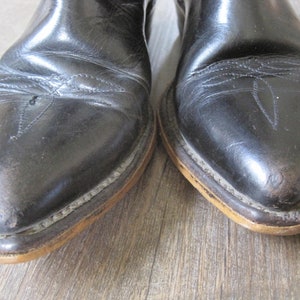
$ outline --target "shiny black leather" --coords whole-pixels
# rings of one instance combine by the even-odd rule
[[[46,0],[41,2],[29,28],[20,40],[2,56],[0,67],[0,217],[1,253],[5,248],[18,251],[15,239],[1,249],[5,235],[12,236],[69,205],[72,210],[72,202],[93,189],[98,183],[106,180],[110,175],[132,151],[150,121],[148,100],[150,89],[151,74],[144,33],[144,6],[147,1],[119,0]]]
[[[300,31],[300,22],[287,0],[185,0],[184,7],[187,18],[184,28],[183,52],[176,80],[175,95],[180,130],[188,142],[201,157],[205,159],[216,173],[243,195],[266,207],[285,211],[299,209],[300,201]]]

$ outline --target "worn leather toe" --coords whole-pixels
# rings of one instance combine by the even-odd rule
[[[139,129],[141,125],[133,111],[129,112],[118,110],[98,101],[85,101],[83,104],[81,100],[54,98],[37,98],[31,104],[32,98],[23,96],[21,100],[16,98],[8,103],[1,103],[1,112],[6,114],[1,117],[0,125],[2,132],[0,139],[2,145],[0,155],[0,200],[1,204],[0,225],[1,234],[16,233],[64,208],[86,192],[91,190],[100,182],[108,179],[121,161],[129,155],[139,137]],[[7,120],[15,120],[15,122],[7,122]]]

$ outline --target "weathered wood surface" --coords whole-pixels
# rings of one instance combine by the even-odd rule
[[[19,265],[0,265],[0,300],[32,299],[30,300],[67,299],[73,300],[92,299],[236,299],[300,299],[300,236],[290,237],[278,237],[266,236],[250,232],[231,222],[210,204],[201,197],[173,166],[159,142],[154,156],[146,172],[136,187],[115,207],[106,215],[87,230],[58,251],[35,261]],[[165,7],[171,6],[162,0],[156,16],[159,24],[150,44],[154,73],[154,89],[152,102],[156,105],[161,93],[171,79],[176,63],[178,44],[173,40],[175,21],[170,11],[168,14]],[[39,0],[1,0],[0,21],[0,53],[22,32]],[[300,9],[300,1],[294,0],[293,4]]]

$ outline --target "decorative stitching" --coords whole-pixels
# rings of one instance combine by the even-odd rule
[[[23,96],[25,98],[20,101],[25,101],[24,109],[20,115],[17,133],[11,137],[12,142],[19,139],[22,135],[30,130],[42,117],[54,103],[54,96],[63,98],[66,93],[68,98],[72,94],[77,95],[78,99],[78,93],[82,93],[86,96],[91,95],[100,95],[122,93],[126,93],[128,97],[134,98],[135,95],[126,91],[120,84],[108,81],[102,78],[93,76],[89,74],[83,73],[75,74],[71,76],[53,74],[49,77],[43,78],[33,76],[19,75],[12,75],[10,72],[6,77],[0,78],[0,92],[2,93],[2,97],[14,96],[18,95],[19,98]],[[33,96],[45,97],[51,99],[48,105],[26,126],[24,126],[25,115],[31,107],[28,103],[28,95],[30,98]],[[124,109],[120,106],[109,102],[104,99],[99,100],[95,100],[95,102],[109,108],[117,109],[121,112],[129,116]],[[92,80],[95,82],[90,82],[91,87],[82,87],[81,85],[80,79],[85,79]],[[0,99],[0,104],[16,101],[14,97],[10,99]],[[7,85],[7,81],[15,81],[12,83]],[[2,74],[5,74],[2,69]],[[79,79],[78,83],[76,79]],[[109,98],[114,99],[114,97]]]
[[[261,57],[250,57],[220,61],[208,66],[199,67],[187,77],[187,79],[178,84],[177,92],[179,93],[181,99],[191,99],[190,95],[193,94],[193,100],[180,102],[180,109],[183,114],[188,112],[190,109],[195,110],[195,105],[202,106],[210,102],[215,97],[220,94],[251,93],[253,100],[273,129],[277,130],[280,122],[279,117],[278,97],[275,89],[268,80],[268,78],[278,78],[292,82],[300,83],[300,58],[292,56],[288,58],[281,56],[263,56]],[[273,103],[273,106],[270,112],[266,109],[260,95],[261,92],[269,92]],[[239,89],[234,86],[234,82],[240,79],[252,79],[252,85],[251,83],[246,86]],[[218,93],[214,93],[216,86],[218,89]],[[227,86],[230,82],[234,88]],[[240,84],[236,82],[236,87]],[[263,85],[259,85],[260,81]]]

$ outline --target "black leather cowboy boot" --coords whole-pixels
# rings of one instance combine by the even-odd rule
[[[183,4],[186,17],[184,32],[182,57],[175,82],[161,103],[160,118],[163,140],[170,155],[177,166],[190,182],[210,201],[234,221],[258,232],[281,235],[298,234],[300,230],[300,43],[300,22],[287,0],[186,0]]]
[[[4,54],[0,66],[0,262],[18,262],[32,259],[56,249],[104,213],[121,198],[138,179],[150,158],[155,143],[155,124],[149,103],[150,81],[151,74],[144,33],[146,8],[149,1],[137,0],[46,0],[41,3],[30,27],[20,41]]]

